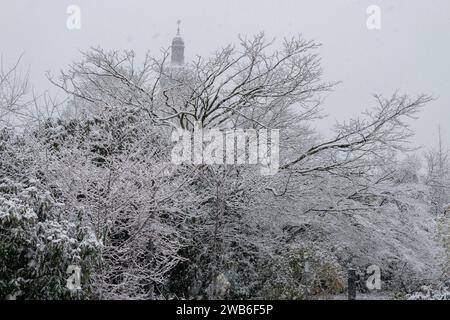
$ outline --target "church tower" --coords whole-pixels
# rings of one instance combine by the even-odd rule
[[[170,63],[164,66],[164,73],[161,79],[161,87],[167,89],[172,87],[175,88],[179,88],[180,84],[186,80],[188,76],[188,71],[184,63],[184,41],[180,34],[180,25],[181,21],[179,20],[177,21],[178,27],[176,36],[173,38],[171,46],[171,56]]]
[[[171,64],[175,66],[182,66],[184,63],[184,41],[180,34],[180,25],[181,21],[179,19],[177,22],[178,26],[177,31],[177,35],[173,38],[171,48]]]

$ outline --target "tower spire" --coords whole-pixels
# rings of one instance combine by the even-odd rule
[[[172,41],[171,52],[171,64],[180,66],[184,64],[184,41],[180,34],[180,28],[181,20],[177,20],[177,33],[175,37],[174,37]]]

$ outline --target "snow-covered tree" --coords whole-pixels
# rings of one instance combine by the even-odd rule
[[[99,244],[92,230],[80,224],[75,218],[79,212],[75,212],[74,208],[58,201],[50,190],[46,189],[41,179],[35,156],[35,149],[23,137],[17,136],[11,130],[3,129],[0,133],[0,274],[0,297],[14,299],[47,299],[78,298],[89,297],[92,286],[90,274],[95,267]],[[78,265],[81,269],[81,277],[80,282],[82,289],[73,294],[66,286],[67,280],[70,274],[66,274],[69,265]]]
[[[432,241],[433,221],[423,222],[429,213],[426,201],[426,187],[420,185],[418,161],[413,156],[399,163],[399,153],[409,150],[407,143],[412,134],[406,122],[432,99],[424,94],[414,97],[396,94],[388,98],[376,95],[373,108],[358,117],[336,124],[332,137],[323,137],[314,128],[314,121],[323,117],[323,98],[336,84],[324,82],[316,43],[299,37],[284,40],[279,47],[260,35],[239,38],[239,46],[226,46],[207,58],[200,57],[176,70],[167,65],[167,51],[159,59],[148,54],[140,64],[133,53],[93,49],[84,53],[82,61],[72,63],[61,75],[50,80],[68,95],[67,107],[62,116],[41,116],[19,136],[17,132],[5,131],[9,138],[2,139],[0,190],[1,252],[11,260],[1,268],[7,278],[1,294],[28,297],[66,298],[67,291],[60,286],[68,264],[79,264],[83,271],[83,297],[107,299],[116,298],[150,299],[155,298],[304,298],[313,295],[334,294],[344,290],[345,267],[356,266],[363,268],[372,260],[387,269],[391,282],[401,265],[419,262],[414,274],[431,272]],[[280,129],[280,169],[275,176],[261,176],[256,166],[173,164],[171,134],[178,127],[192,132],[197,124],[206,129]],[[18,104],[2,98],[3,118],[18,113]],[[8,266],[23,264],[23,274],[17,274]],[[47,282],[32,281],[31,270],[37,275]],[[37,258],[30,258],[37,247],[44,249]],[[422,240],[407,247],[414,238]],[[54,260],[42,259],[53,254]]]

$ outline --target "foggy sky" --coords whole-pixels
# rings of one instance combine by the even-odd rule
[[[29,70],[32,82],[38,92],[52,87],[43,75],[47,70],[56,73],[73,61],[80,60],[79,50],[85,50],[92,46],[99,46],[106,49],[133,49],[140,57],[148,50],[158,55],[161,47],[167,48],[176,32],[176,19],[182,19],[181,31],[186,47],[186,61],[197,55],[207,56],[218,48],[232,42],[237,42],[237,34],[250,35],[263,31],[271,38],[291,37],[301,32],[306,39],[313,39],[323,44],[319,51],[322,57],[325,81],[343,81],[326,99],[324,107],[329,117],[318,124],[321,129],[329,127],[338,119],[342,120],[356,115],[373,104],[372,93],[380,93],[388,96],[397,90],[410,94],[428,93],[439,99],[424,109],[412,126],[416,133],[414,143],[428,147],[436,144],[437,126],[441,124],[445,141],[450,147],[450,0],[300,0],[196,0],[192,1],[120,0],[0,0],[0,49],[5,64],[12,63],[24,52],[23,64]],[[366,26],[366,8],[373,4],[380,6],[382,10],[382,30],[369,31]],[[67,6],[73,4],[81,7],[81,30],[70,30],[66,28]],[[53,88],[52,92],[62,93]]]

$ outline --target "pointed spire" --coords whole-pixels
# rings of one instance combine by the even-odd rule
[[[180,36],[180,27],[181,21],[179,18],[177,21],[178,28],[177,26],[177,35]]]

